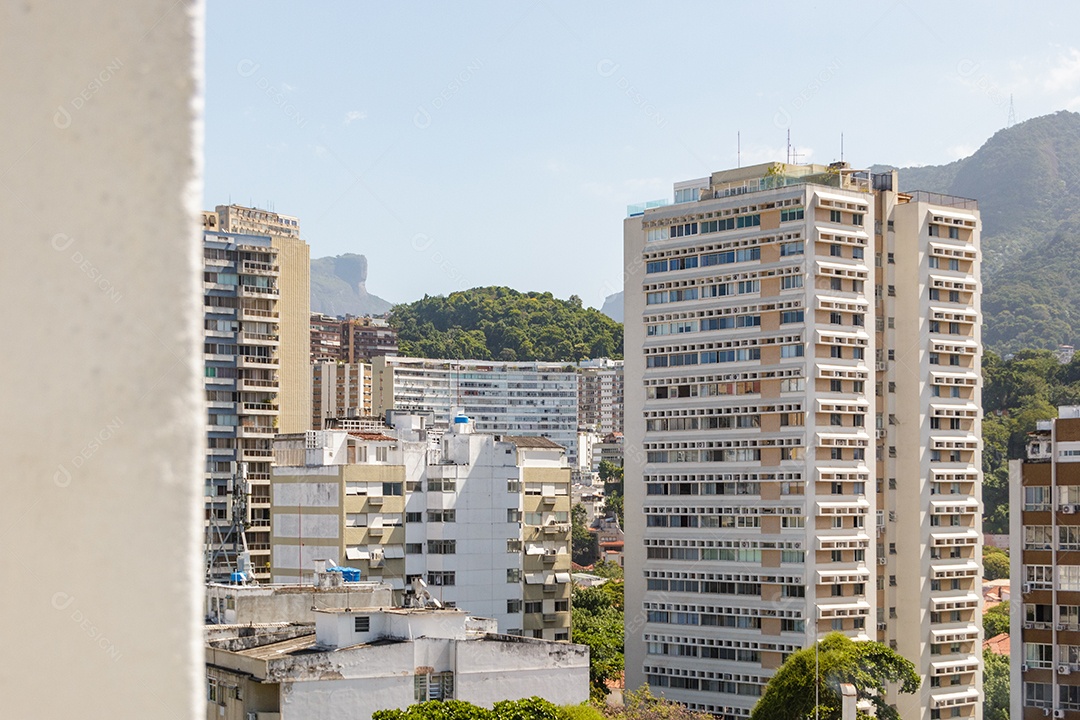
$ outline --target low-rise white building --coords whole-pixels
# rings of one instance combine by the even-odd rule
[[[500,635],[493,620],[471,617],[457,609],[340,609],[316,611],[314,632],[287,625],[273,628],[237,628],[233,636],[208,639],[206,648],[207,720],[304,720],[323,718],[366,720],[377,710],[399,708],[427,700],[459,699],[490,708],[498,700],[529,698],[537,694],[558,705],[583,703],[589,697],[589,652],[587,646]]]

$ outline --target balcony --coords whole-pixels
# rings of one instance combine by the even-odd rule
[[[264,298],[277,297],[280,293],[277,288],[262,287],[251,285],[238,285],[240,297]]]
[[[277,404],[262,403],[244,402],[242,405],[242,409],[245,414],[271,415],[279,412],[279,408]]]
[[[237,339],[239,343],[276,347],[280,344],[279,336],[275,334],[265,334],[242,331],[238,334]]]
[[[238,389],[242,391],[256,391],[277,392],[279,389],[279,382],[276,380],[242,378],[236,381]]]
[[[264,321],[270,319],[277,320],[280,314],[276,311],[271,311],[244,307],[246,308],[241,308],[242,319],[247,320]]]
[[[277,428],[272,426],[237,426],[237,436],[241,438],[253,438],[270,437],[277,433]]]
[[[273,264],[250,261],[243,261],[242,266],[242,271],[247,274],[275,277],[279,276],[280,272],[279,266]]]
[[[237,367],[244,368],[275,368],[279,366],[279,360],[275,357],[252,356],[244,355],[240,355],[236,357]]]

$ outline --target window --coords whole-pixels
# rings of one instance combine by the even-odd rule
[[[800,207],[795,208],[785,209],[781,209],[781,222],[784,222],[804,219],[804,208]]]
[[[841,211],[837,210],[830,210],[830,222],[835,223],[842,223],[842,215]]]
[[[451,586],[455,585],[455,572],[451,571],[445,571],[443,572],[429,572],[427,579],[428,584],[434,586]]]
[[[521,568],[510,568],[506,570],[507,582],[510,583],[517,583],[521,581]]]
[[[406,543],[404,550],[405,554],[413,555],[422,554],[423,552],[423,545],[420,543]]]
[[[346,513],[346,527],[366,527],[367,523],[367,515],[360,513]]]
[[[949,227],[948,237],[951,239],[959,239],[959,228],[955,227]]]
[[[838,244],[831,244],[830,247],[830,256],[835,257],[842,257],[842,246]]]
[[[510,614],[522,612],[522,601],[519,599],[508,599],[506,612]]]
[[[406,512],[405,514],[404,521],[407,523],[417,523],[422,522],[423,518],[423,514],[420,512]]]
[[[370,616],[354,616],[354,632],[359,633],[366,633],[370,631]]]
[[[454,698],[454,681],[452,672],[423,674],[414,676],[414,699],[418,702],[423,702],[431,700],[449,700]]]
[[[456,540],[450,540],[444,539],[442,540],[431,540],[427,541],[427,550],[429,554],[456,554]],[[454,583],[445,583],[449,585]]]
[[[780,320],[781,324],[796,323],[804,322],[804,310],[792,310],[790,311],[782,311]]]
[[[542,601],[526,601],[524,604],[524,613],[542,613],[543,607]]]
[[[403,496],[403,483],[399,482],[383,482],[382,484],[383,496]]]
[[[522,512],[517,509],[512,508],[507,510],[507,523],[514,523],[521,522],[522,518]]]
[[[455,522],[456,512],[452,509],[447,510],[427,510],[427,518],[428,522],[441,522],[446,523]]]
[[[859,213],[852,213],[852,224],[858,226],[862,226],[864,222],[864,215]]]
[[[782,243],[780,246],[780,253],[781,257],[800,255],[804,253],[804,243],[801,241],[796,242]]]
[[[794,289],[803,287],[803,275],[784,275],[781,280],[781,289]]]
[[[521,552],[522,548],[522,541],[519,539],[507,539],[507,553],[514,553]]]
[[[796,345],[781,345],[781,358],[804,357],[804,346],[800,344]]]

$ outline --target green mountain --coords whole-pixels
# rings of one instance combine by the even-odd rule
[[[382,315],[389,311],[393,304],[367,292],[366,283],[368,263],[365,255],[350,254],[312,259],[311,264],[311,311],[331,315]]]
[[[561,301],[549,293],[528,292],[523,293],[504,287],[482,287],[453,293],[447,296],[426,296],[416,302],[394,306],[390,316],[390,324],[398,329],[400,352],[407,356],[435,358],[571,362],[590,357],[622,358],[623,330],[621,325],[592,308],[585,308],[577,295]]]
[[[983,221],[984,342],[992,350],[1006,354],[1025,348],[1054,348],[1060,344],[1080,345],[1080,330],[1077,321],[1080,310],[1080,114],[1064,111],[1029,120],[998,132],[971,156],[945,165],[899,169],[900,189],[906,191],[918,189],[978,199]]]

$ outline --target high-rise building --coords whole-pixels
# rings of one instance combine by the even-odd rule
[[[1080,548],[1080,406],[1059,407],[1058,419],[1039,422],[1036,431],[1028,435],[1025,460],[1009,460],[1011,605],[1010,622],[1011,718],[1080,718],[1080,555],[1075,554]]]
[[[215,207],[221,232],[269,236],[276,251],[279,269],[278,287],[280,291],[279,314],[280,344],[277,352],[280,364],[279,419],[279,432],[302,432],[308,430],[311,417],[310,356],[310,247],[301,237],[298,219],[271,211],[234,205],[224,205]]]
[[[624,384],[623,361],[605,358],[584,361],[578,364],[579,397],[578,402],[578,428],[585,429],[604,435],[614,432],[623,433],[623,406]]]
[[[319,559],[358,569],[363,579],[381,579],[400,592],[410,588],[413,578],[424,578],[431,594],[445,604],[496,619],[502,632],[552,640],[570,639],[570,474],[563,449],[549,440],[473,433],[470,422],[458,417],[451,431],[439,436],[429,433],[418,416],[399,416],[397,428],[378,432],[319,431],[277,437],[273,475],[273,576],[275,582],[307,581]]]
[[[346,363],[334,361],[318,361],[311,364],[312,380],[312,429],[317,430],[328,429],[324,420],[330,419],[366,417],[371,415],[371,366],[365,363]]]
[[[342,320],[336,317],[316,313],[312,313],[310,321],[310,361],[314,363],[325,360],[331,360],[338,361],[343,359],[342,352]]]
[[[342,353],[341,359],[346,362],[371,362],[375,357],[398,355],[398,333],[384,318],[346,316],[341,322]]]
[[[627,626],[626,667],[628,687],[646,683],[690,707],[730,718],[747,717],[766,683],[788,655],[830,632],[887,643],[914,663],[923,681],[924,694],[891,696],[904,718],[981,717],[979,500],[981,495],[979,213],[974,200],[896,190],[896,172],[873,175],[846,167],[773,163],[731,170],[675,185],[675,202],[632,207],[623,227],[626,265],[625,440],[625,473],[626,536],[627,609],[644,620]]]
[[[207,404],[206,531],[208,574],[213,577],[226,577],[237,568],[246,549],[250,554],[250,568],[257,580],[269,579],[270,521],[270,470],[273,436],[277,432],[279,375],[278,346],[278,254],[269,237],[205,231],[204,238],[204,328],[205,387]]]
[[[474,421],[478,432],[502,435],[546,437],[566,449],[571,466],[577,466],[578,382],[573,365],[541,362],[507,362],[472,360],[449,360],[383,356],[372,359],[372,410],[377,416],[395,410],[432,414],[437,427],[446,427],[455,413],[462,412]]]

